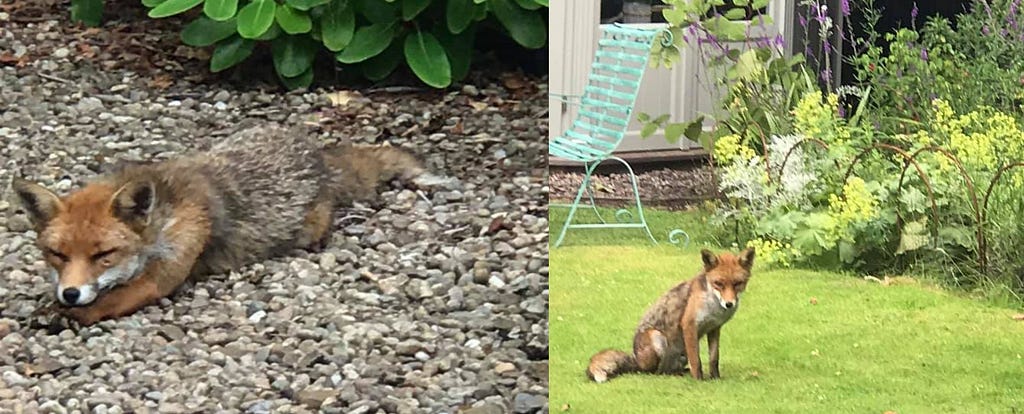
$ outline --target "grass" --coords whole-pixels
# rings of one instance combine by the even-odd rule
[[[698,245],[683,250],[666,244],[654,247],[643,236],[602,234],[602,230],[573,230],[563,247],[550,251],[550,406],[553,412],[602,413],[775,412],[930,413],[1024,413],[1024,323],[1013,320],[1014,310],[971,299],[907,279],[885,286],[848,275],[802,270],[763,270],[757,266],[738,315],[722,329],[721,380],[698,383],[690,378],[631,374],[598,385],[587,380],[583,372],[591,355],[606,347],[630,350],[633,330],[646,307],[671,286],[694,275],[699,269]],[[689,225],[699,231],[699,215],[651,212],[650,219],[657,230]],[[552,241],[564,215],[552,210]],[[702,342],[702,357],[706,364],[706,342]],[[695,230],[698,243],[705,236]]]

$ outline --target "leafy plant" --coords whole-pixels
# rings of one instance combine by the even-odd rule
[[[646,124],[641,132],[643,137],[649,136],[662,127],[669,142],[676,142],[683,136],[699,143],[707,150],[711,150],[716,139],[736,133],[745,140],[752,136],[751,130],[762,136],[767,130],[785,134],[790,129],[786,122],[788,111],[797,96],[811,84],[806,74],[802,72],[803,57],[786,58],[781,54],[782,38],[765,39],[750,35],[753,29],[772,24],[771,17],[761,13],[768,2],[764,0],[744,1],[732,1],[732,7],[727,7],[724,0],[663,0],[672,7],[663,12],[674,40],[672,47],[658,47],[653,51],[655,64],[671,67],[679,60],[680,49],[689,44],[696,44],[698,56],[705,70],[700,83],[713,96],[721,96],[720,104],[715,112],[699,114],[695,119],[669,123],[667,116],[652,117],[642,113],[639,120]],[[703,130],[704,121],[711,121],[716,127],[708,133]]]
[[[214,47],[209,70],[219,72],[243,63],[259,45],[269,44],[277,76],[289,88],[307,87],[313,82],[313,62],[324,51],[331,52],[338,63],[356,70],[369,80],[377,81],[388,77],[404,62],[423,83],[435,88],[444,88],[465,77],[469,70],[477,26],[492,20],[520,45],[529,48],[543,48],[547,38],[545,18],[548,0],[142,0],[151,18],[162,18],[180,15],[201,7],[202,12],[182,29],[181,42],[194,47]],[[72,19],[91,25],[99,25],[104,0],[72,0]]]

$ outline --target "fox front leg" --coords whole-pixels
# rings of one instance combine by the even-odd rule
[[[65,307],[58,310],[61,314],[76,321],[83,326],[88,326],[105,319],[119,317],[132,313],[149,304],[157,302],[161,297],[157,284],[145,277],[141,277],[121,286],[116,288],[102,295],[89,305],[77,307]]]
[[[720,378],[719,365],[719,351],[720,329],[721,328],[712,330],[707,333],[707,338],[709,350],[710,378],[712,379],[716,379]]]
[[[691,376],[697,380],[703,380],[703,375],[699,352],[699,339],[696,321],[684,321],[682,323],[682,327],[686,358],[689,365]]]

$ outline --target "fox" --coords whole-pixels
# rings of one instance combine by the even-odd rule
[[[127,316],[172,294],[193,277],[227,272],[248,264],[300,249],[319,251],[329,242],[335,209],[352,203],[373,201],[380,185],[393,179],[427,187],[451,181],[428,172],[413,154],[395,147],[345,144],[328,147],[298,128],[272,123],[241,128],[203,152],[199,151],[168,160],[118,163],[64,197],[22,177],[14,177],[11,186],[37,235],[35,242],[49,268],[57,312],[87,327],[102,320]]]
[[[612,349],[605,349],[592,356],[586,371],[588,378],[597,383],[603,383],[616,376],[634,372],[674,375],[684,375],[687,368],[694,379],[703,381],[704,375],[699,353],[699,342],[706,335],[709,349],[710,379],[720,379],[719,362],[719,345],[721,328],[738,310],[740,297],[746,288],[750,278],[755,255],[754,248],[747,248],[738,254],[724,253],[718,255],[707,249],[701,249],[703,268],[694,278],[680,283],[665,293],[647,309],[635,332],[632,354]]]

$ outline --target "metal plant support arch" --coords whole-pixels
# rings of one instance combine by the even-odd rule
[[[1005,165],[998,169],[996,173],[990,182],[983,198],[979,228],[987,222],[988,204],[991,194],[995,186],[1002,177],[1005,172],[1017,168],[1024,167],[1024,162],[1016,162]],[[979,252],[980,259],[987,265],[987,240],[983,239],[984,243]],[[986,269],[983,265],[983,271]]]
[[[971,202],[975,217],[976,232],[975,236],[978,252],[978,260],[979,266],[983,271],[986,267],[986,260],[984,252],[986,242],[983,227],[983,215],[981,210],[980,210],[975,186],[972,179],[960,160],[953,154],[947,150],[940,147],[932,146],[928,146],[917,150],[910,155],[910,160],[916,160],[917,156],[925,152],[929,152],[941,154],[951,161],[956,167],[967,188],[967,192]],[[901,193],[906,171],[910,165],[909,159],[901,171],[901,172],[896,192]],[[899,218],[898,210],[897,214]]]
[[[874,144],[857,154],[852,161],[844,175],[843,182],[845,183],[849,178],[855,166],[862,160],[864,156],[873,151],[881,149],[887,149],[901,156],[908,163],[914,166],[919,176],[926,187],[931,207],[933,219],[932,234],[933,232],[933,239],[937,239],[937,235],[939,222],[938,210],[935,200],[933,189],[927,176],[914,158],[904,150],[898,147],[888,144]]]

